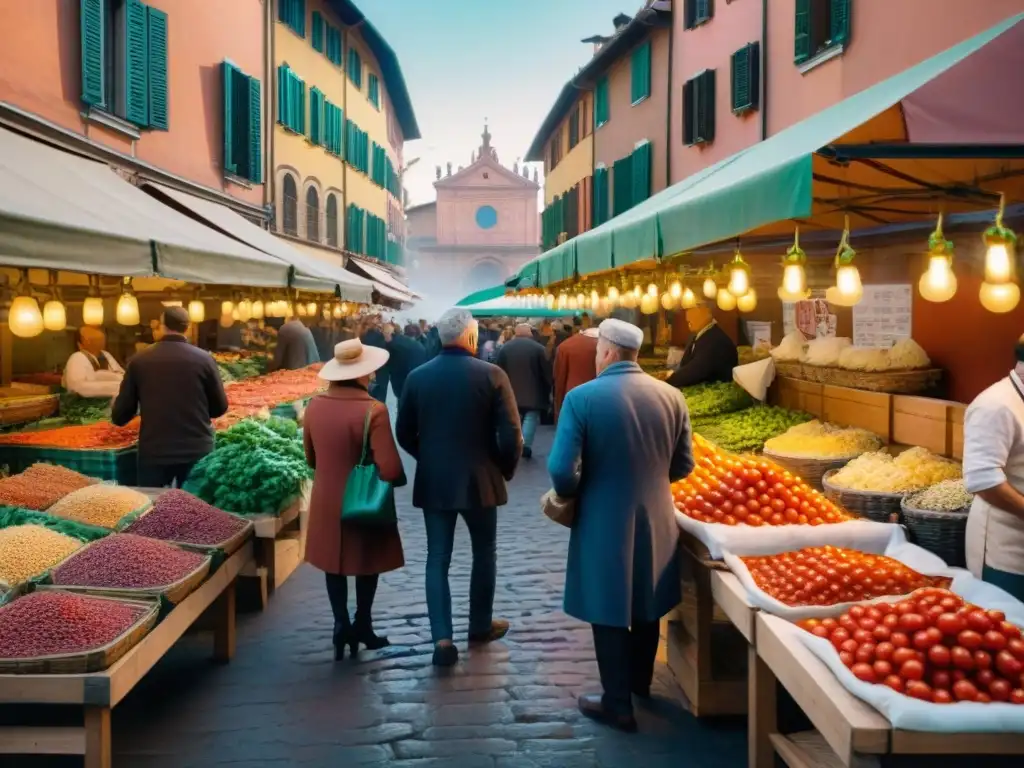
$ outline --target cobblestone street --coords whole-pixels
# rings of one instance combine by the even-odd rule
[[[641,733],[629,737],[590,722],[577,713],[575,698],[581,692],[599,690],[589,628],[560,612],[567,532],[542,518],[537,499],[548,486],[544,463],[552,430],[541,429],[533,462],[523,462],[511,489],[512,502],[500,511],[496,616],[510,619],[513,629],[503,641],[465,652],[470,547],[461,522],[451,571],[456,640],[464,654],[456,669],[440,673],[430,665],[431,650],[423,584],[426,549],[421,514],[409,506],[409,488],[399,491],[406,569],[383,576],[375,609],[375,629],[389,636],[393,647],[378,653],[363,652],[356,661],[333,662],[330,638],[332,622],[321,573],[305,565],[275,595],[267,612],[239,618],[237,656],[229,666],[217,666],[208,660],[209,639],[194,636],[183,641],[114,712],[115,767],[200,768],[207,766],[370,766],[374,768],[607,768],[658,767],[728,768],[745,764],[745,732],[741,722],[700,724],[686,712],[667,668],[659,662],[654,703],[637,711]]]

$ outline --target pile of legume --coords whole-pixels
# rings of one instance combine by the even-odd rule
[[[246,525],[245,521],[218,509],[187,492],[176,488],[159,495],[151,510],[128,526],[124,531],[152,538],[208,546],[220,544],[235,535]]]
[[[0,609],[0,658],[9,659],[64,654],[83,653],[103,646],[115,640],[137,622],[145,612],[144,608],[115,601],[56,591],[37,591],[15,600]]]
[[[52,572],[53,583],[58,585],[106,588],[157,588],[174,584],[195,570],[205,560],[202,555],[184,550],[165,542],[130,534],[116,533],[92,544],[68,559]]]
[[[37,463],[19,474],[6,478],[0,479],[0,504],[42,511],[47,509],[69,493],[96,483],[96,480],[64,467],[56,465]]]
[[[15,586],[29,579],[42,574],[62,561],[82,546],[82,542],[38,525],[26,524],[0,529],[0,584]]]
[[[905,503],[909,508],[936,511],[954,511],[964,509],[971,506],[974,497],[966,489],[962,479],[951,479],[942,481],[907,498]]]
[[[121,519],[130,513],[146,506],[150,503],[149,497],[131,488],[104,484],[90,486],[74,491],[48,509],[48,514],[106,528],[113,529]]]

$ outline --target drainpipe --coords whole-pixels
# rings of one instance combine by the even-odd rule
[[[762,0],[762,22],[760,54],[760,140],[764,141],[768,135],[768,111],[767,88],[768,62],[768,0]]]
[[[274,104],[277,97],[274,37],[274,14],[272,2],[266,2],[265,7],[264,42],[265,51],[264,66],[264,77],[266,97],[264,107],[265,144],[264,195],[264,212],[271,206],[271,214],[268,229],[275,232],[277,228],[277,210],[274,204],[276,192],[274,141],[275,124],[274,115]]]
[[[668,77],[666,111],[666,164],[665,188],[672,185],[672,157],[673,147],[671,127],[672,123],[673,108],[674,60],[675,24],[671,23],[669,29],[668,58]]]

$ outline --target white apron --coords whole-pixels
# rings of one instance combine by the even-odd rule
[[[980,577],[984,566],[1015,574],[1024,574],[1024,520],[989,504],[975,495],[968,518],[966,533],[966,557],[968,568],[976,577]],[[970,486],[972,443],[976,446],[993,437],[992,421],[989,416],[995,409],[1010,409],[1016,421],[1016,428],[1009,454],[1003,467],[1007,482],[1018,491],[1024,493],[1024,385],[1015,372],[978,396],[968,409],[965,418],[965,478]]]

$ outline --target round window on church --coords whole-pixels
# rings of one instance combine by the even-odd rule
[[[498,215],[496,209],[489,205],[485,205],[478,208],[476,212],[476,224],[482,229],[490,229],[497,225]]]

